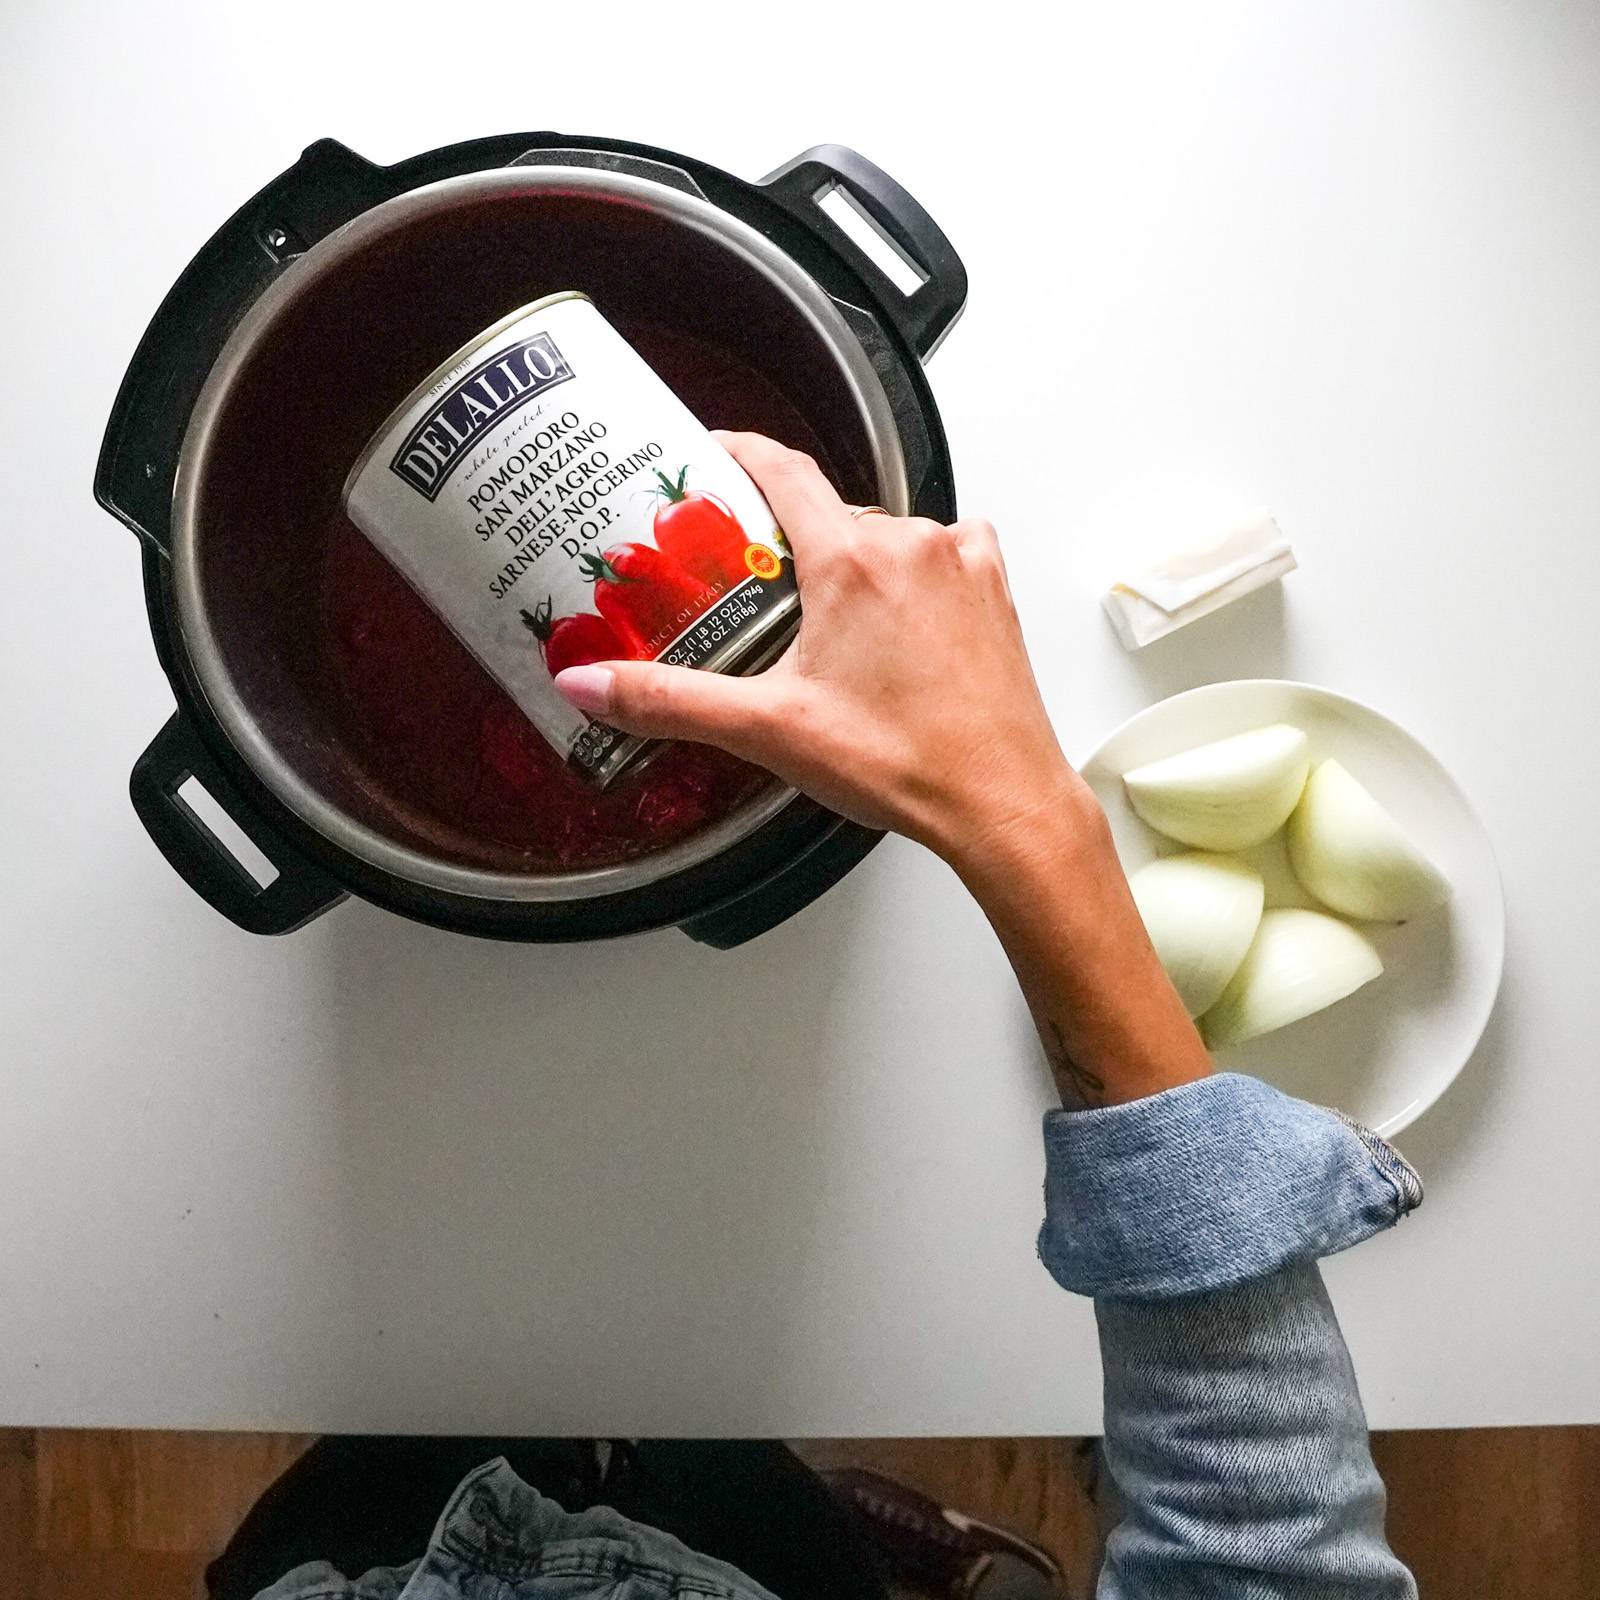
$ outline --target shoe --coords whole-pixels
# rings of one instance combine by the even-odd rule
[[[1064,1594],[1061,1566],[1045,1550],[1020,1536],[947,1507],[907,1485],[866,1469],[842,1468],[821,1474],[834,1496],[856,1514],[891,1579],[948,1600],[1043,1600]]]

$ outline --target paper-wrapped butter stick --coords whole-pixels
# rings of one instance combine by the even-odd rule
[[[1187,549],[1113,585],[1102,600],[1124,646],[1134,651],[1280,578],[1297,566],[1294,554],[1271,515],[1262,510],[1242,519],[1219,539],[1205,546]]]

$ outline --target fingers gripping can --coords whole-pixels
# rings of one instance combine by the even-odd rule
[[[580,713],[556,692],[552,679],[564,667],[629,657],[722,672],[753,671],[776,656],[799,620],[791,552],[763,496],[742,469],[585,295],[575,291],[545,297],[507,316],[456,352],[399,405],[351,469],[344,490],[345,511],[449,626],[554,747],[579,771],[604,786],[651,746]]]

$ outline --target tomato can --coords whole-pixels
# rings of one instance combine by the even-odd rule
[[[342,492],[347,515],[419,592],[550,743],[581,773],[602,787],[643,756],[651,744],[582,714],[556,693],[553,676],[565,667],[628,657],[721,672],[755,671],[778,654],[798,623],[799,601],[790,549],[766,501],[746,473],[584,293],[568,290],[514,310],[458,350],[401,402],[352,467]]]

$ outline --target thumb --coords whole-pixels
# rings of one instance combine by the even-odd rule
[[[616,661],[565,669],[554,677],[555,688],[576,708],[627,732],[649,738],[685,739],[718,745],[739,755],[749,749],[765,722],[769,694],[760,677],[744,678],[651,662]]]

